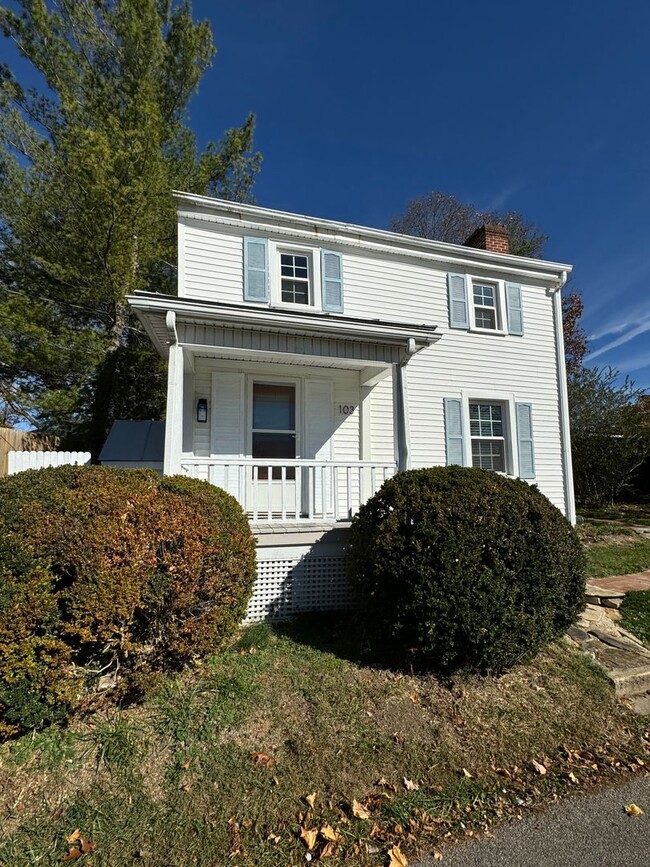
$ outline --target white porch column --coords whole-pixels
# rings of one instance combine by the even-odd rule
[[[397,449],[397,461],[398,471],[410,470],[410,431],[408,413],[408,404],[406,370],[406,364],[402,363],[393,366],[394,374],[393,378],[394,392],[394,412]]]
[[[183,395],[184,367],[183,348],[178,342],[175,326],[175,317],[173,313],[167,316],[167,326],[175,341],[169,345],[168,366],[168,381],[166,411],[164,461],[163,467],[165,475],[180,473],[180,461],[183,444]]]

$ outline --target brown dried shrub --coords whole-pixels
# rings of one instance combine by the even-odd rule
[[[220,649],[232,634],[243,617],[255,574],[254,542],[246,516],[232,496],[204,482],[177,477],[160,478],[154,472],[95,467],[61,467],[21,473],[0,481],[0,518],[6,537],[19,546],[34,567],[13,578],[26,594],[35,581],[49,586],[47,616],[36,606],[26,634],[16,638],[16,647],[35,639],[60,642],[69,652],[70,663],[87,672],[119,672],[123,685],[147,673],[177,666]],[[15,609],[14,604],[0,607],[0,636]]]

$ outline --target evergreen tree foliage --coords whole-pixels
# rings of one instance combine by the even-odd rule
[[[158,417],[164,408],[164,368],[129,311],[124,297],[138,290],[172,291],[175,283],[176,235],[173,188],[247,202],[261,157],[252,152],[254,119],[250,114],[241,127],[228,130],[220,141],[200,150],[188,123],[188,105],[215,53],[209,22],[194,22],[189,0],[23,0],[0,8],[0,27],[38,76],[40,87],[24,89],[15,70],[0,68],[0,398],[9,416],[72,441],[92,437],[91,448],[96,452],[116,412],[132,418]]]

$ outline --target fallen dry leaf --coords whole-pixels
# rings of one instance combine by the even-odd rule
[[[335,854],[336,850],[336,845],[332,842],[328,842],[323,848],[320,853],[320,858],[330,857]]]
[[[471,779],[472,778],[472,774],[465,768],[462,768],[463,775],[467,778]]]
[[[66,855],[62,859],[62,861],[66,862],[70,861],[74,861],[81,857],[82,853],[80,849],[76,847],[72,847]]]
[[[541,775],[546,775],[547,771],[547,768],[542,764],[533,759],[532,764],[536,771]]]
[[[419,785],[414,782],[406,777],[403,777],[403,781],[405,788],[409,791],[415,791],[419,789]]]
[[[352,809],[353,815],[357,818],[366,820],[370,818],[370,814],[368,810],[359,802],[355,799],[353,799],[352,804]]]
[[[315,802],[316,797],[316,793],[312,793],[312,794],[305,796],[304,799],[313,810]]]
[[[82,853],[86,854],[92,852],[95,847],[93,842],[85,839],[80,837],[81,849]]]
[[[261,766],[267,768],[271,768],[275,763],[274,759],[273,759],[264,753],[258,752],[251,752],[250,755],[254,762],[257,766]]]
[[[639,816],[644,815],[644,811],[635,803],[630,803],[626,805],[625,804],[624,809],[627,814],[631,816]]]
[[[438,861],[442,861],[443,857],[442,853],[438,850],[434,849],[433,852],[433,856],[434,860]]]
[[[317,829],[312,829],[302,828],[301,831],[300,836],[309,851],[314,849],[316,842],[318,833]]]
[[[577,784],[579,782],[577,777],[576,776],[573,772],[569,772],[568,777],[570,781]]]
[[[389,782],[386,778],[382,777],[376,783],[377,786],[381,786],[390,790],[397,793],[397,787],[393,784]]]
[[[75,841],[80,839],[80,829],[75,829],[70,835],[66,837],[66,842],[71,843]]]
[[[388,854],[389,859],[387,867],[408,867],[408,861],[406,857],[402,852],[398,844],[389,849],[387,854]]]
[[[330,842],[337,842],[340,838],[340,836],[331,825],[325,825],[320,828],[320,835],[326,840]]]

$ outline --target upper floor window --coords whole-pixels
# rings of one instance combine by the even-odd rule
[[[487,279],[449,273],[448,280],[449,325],[453,329],[488,332],[501,335],[509,334],[520,336],[524,334],[524,319],[522,301],[522,288],[520,284],[508,282],[500,279]]]
[[[280,257],[281,281],[281,300],[286,303],[309,305],[311,297],[310,280],[310,267],[309,256],[295,253],[281,252]]]
[[[474,315],[475,327],[493,330],[497,330],[499,326],[498,295],[498,288],[496,284],[480,283],[473,280],[472,287],[473,295]]]
[[[287,247],[280,243],[263,237],[244,237],[243,242],[243,287],[245,300],[264,304],[274,307],[306,307],[318,312],[342,313],[344,308],[343,297],[343,255],[336,251],[318,249],[298,244]]]

